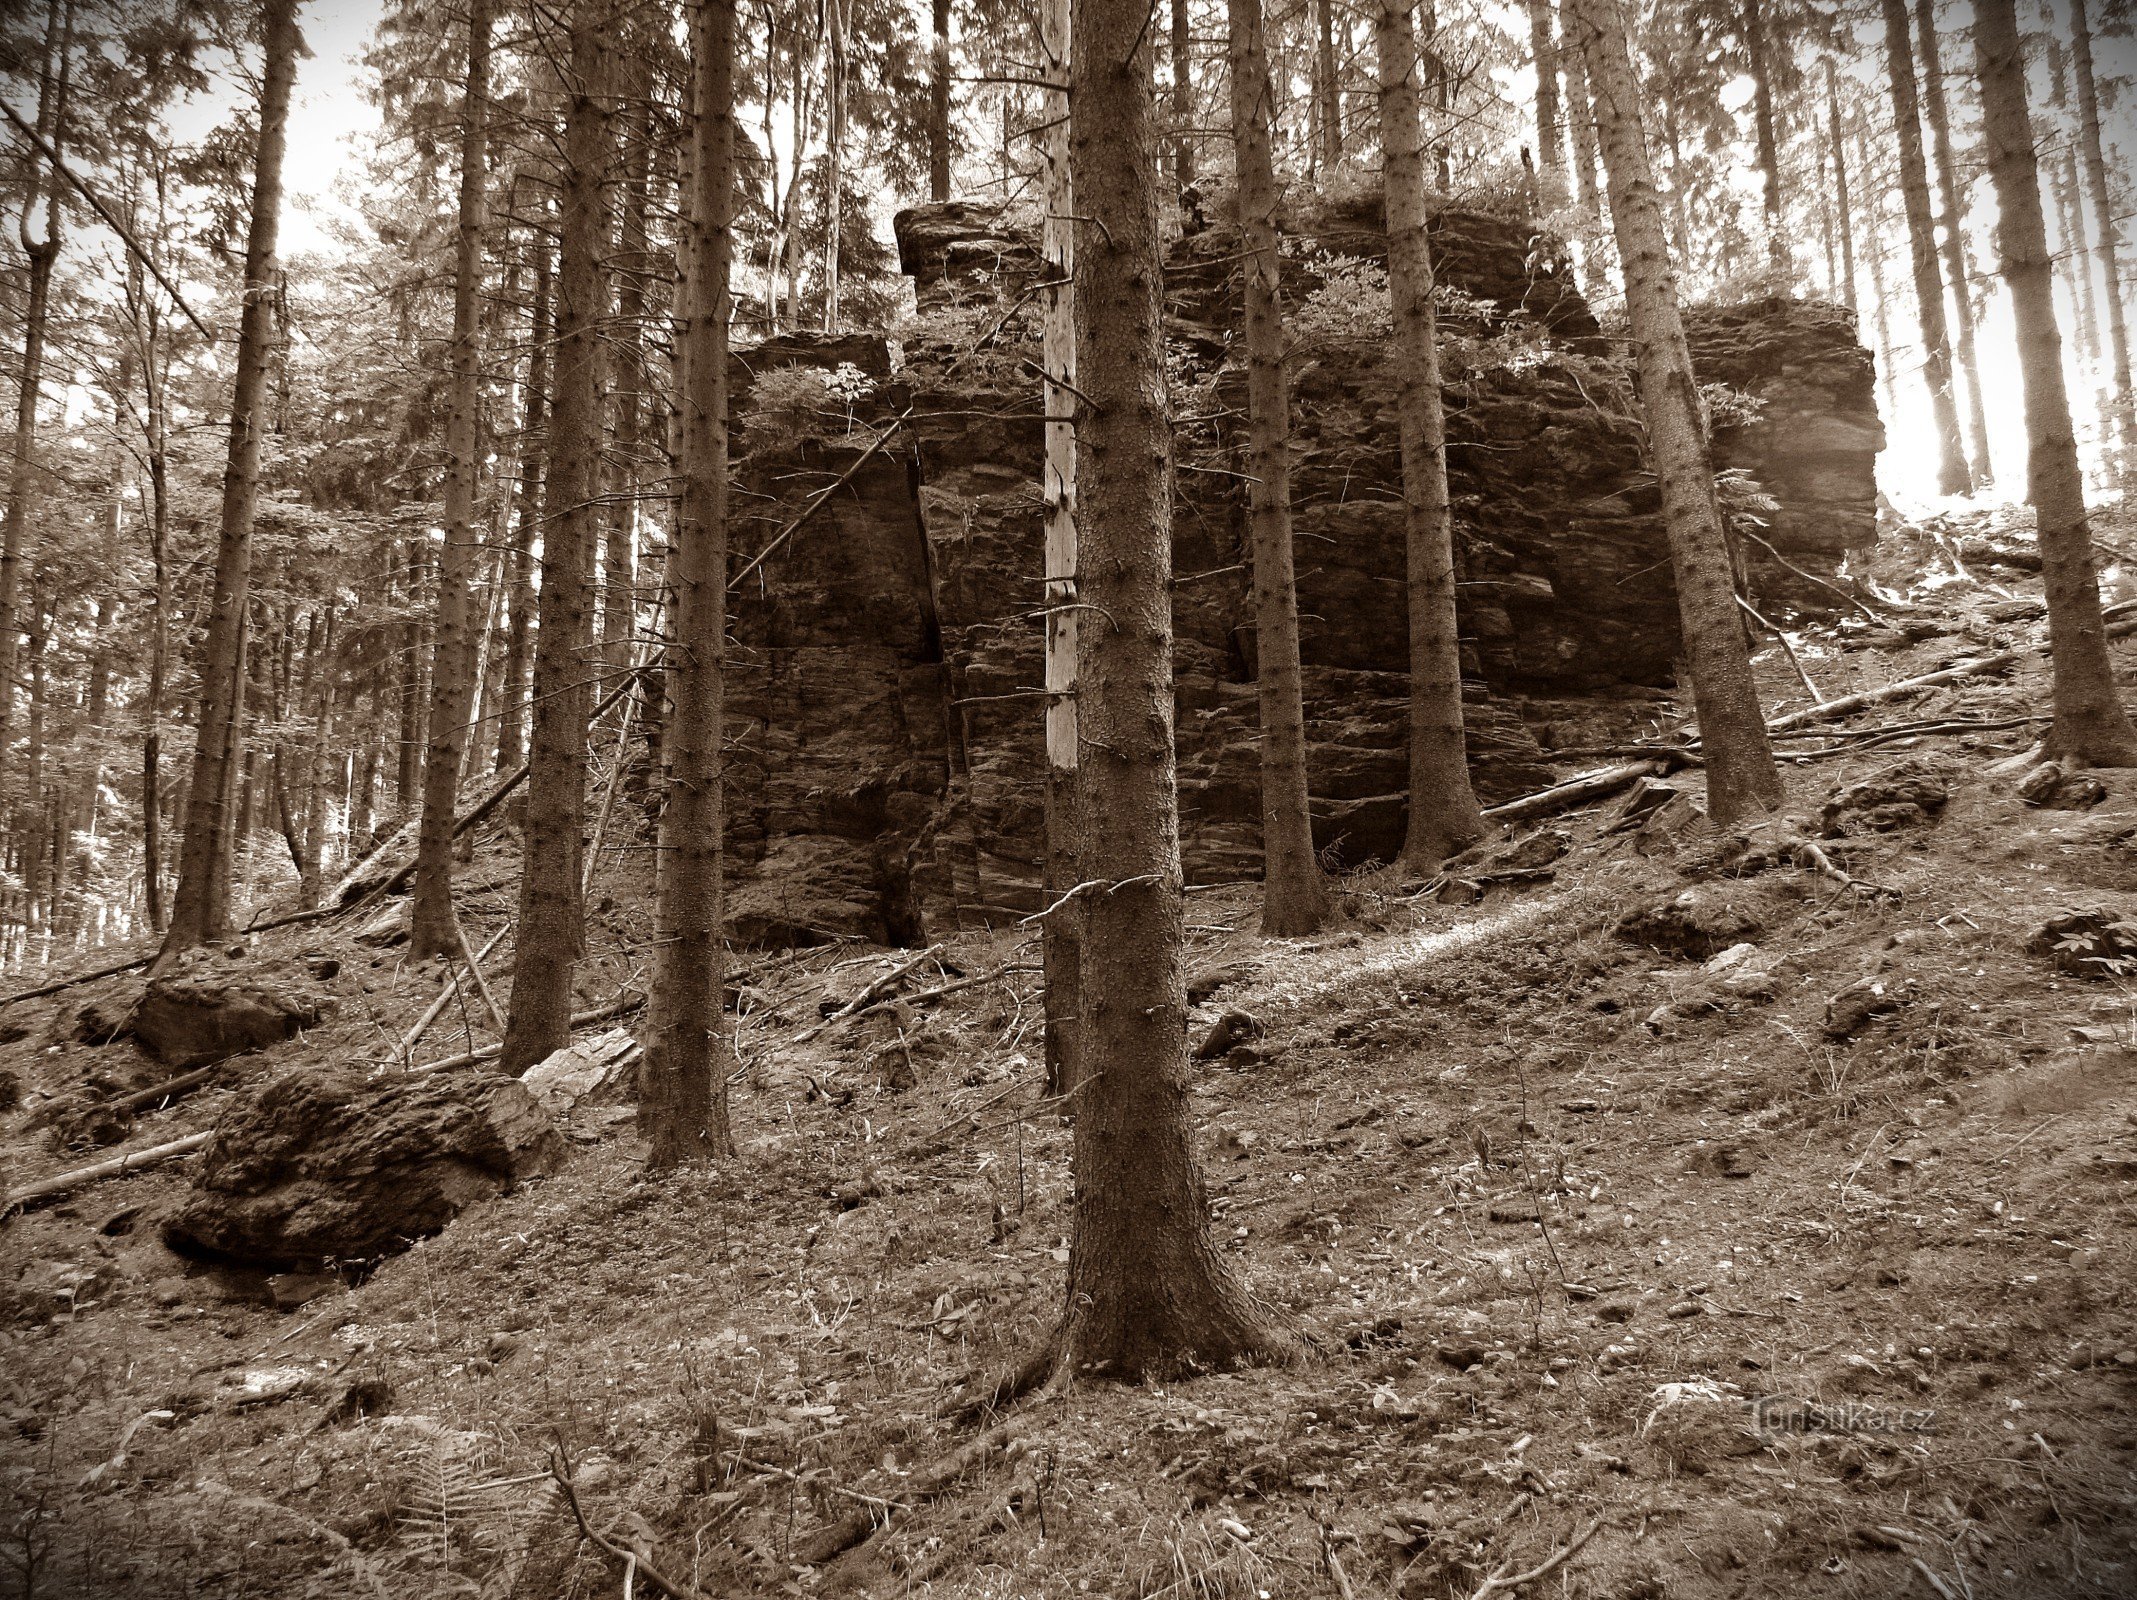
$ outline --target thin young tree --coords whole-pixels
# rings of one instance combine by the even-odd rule
[[[1938,491],[1949,496],[1966,494],[1973,481],[1952,391],[1952,361],[1944,305],[1944,290],[1922,141],[1919,102],[1906,0],[1882,0],[1888,75],[1895,122],[1897,156],[1923,350],[1923,375],[1930,392],[1939,451]]]
[[[276,263],[289,106],[301,42],[296,21],[299,0],[264,0],[265,44],[252,207],[245,256],[243,292],[210,612],[202,655],[197,741],[188,787],[178,878],[160,963],[227,932],[231,861],[238,821],[232,805],[241,757],[254,520],[257,505],[277,279]]]
[[[1691,364],[1659,197],[1650,167],[1636,80],[1614,0],[1572,0],[1593,93],[1614,228],[1623,265],[1627,312],[1635,345],[1650,461],[1658,481],[1678,591],[1681,622],[1706,766],[1709,816],[1724,828],[1778,807],[1784,795],[1752,673],[1715,484],[1704,403]]]
[[[1444,415],[1418,101],[1420,57],[1409,0],[1381,0],[1375,18],[1388,256],[1403,491],[1410,674],[1407,825],[1402,860],[1411,871],[1430,874],[1444,859],[1482,837],[1485,828],[1468,772],[1463,714],[1451,509],[1446,470]]]
[[[2054,314],[2052,268],[2040,195],[2037,155],[2028,107],[2023,54],[2013,0],[1975,0],[1974,44],[1984,112],[1984,140],[1999,210],[1997,242],[2017,326],[2029,450],[2028,497],[2035,511],[2050,624],[2053,723],[2047,743],[2050,753],[2096,766],[2137,766],[2137,735],[2119,699],[2105,637],[2084,488],[2064,379],[2061,338]]]
[[[1959,184],[1936,17],[1936,0],[1914,0],[1921,46],[1922,98],[1931,135],[1931,149],[1943,219],[1943,261],[1952,292],[1952,326],[1957,362],[1967,387],[1968,409],[1967,426],[1974,486],[1982,489],[1992,482],[1985,407],[1978,359],[1964,193]]]
[[[1332,0],[1313,0],[1313,20],[1315,31],[1312,82],[1315,146],[1320,166],[1331,172],[1342,162],[1343,126]]]
[[[1769,31],[1762,0],[1742,0],[1738,27],[1753,85],[1754,144],[1762,179],[1762,202],[1770,270],[1785,277],[1794,275],[1794,263],[1789,241],[1770,56]]]
[[[1079,884],[1080,819],[1078,714],[1075,695],[1078,648],[1076,454],[1075,202],[1070,166],[1068,89],[1071,59],[1072,0],[1040,0],[1042,69],[1049,83],[1043,104],[1046,212],[1042,227],[1044,270],[1042,341],[1045,529],[1043,543],[1045,743],[1045,881],[1050,906]],[[1082,1009],[1078,918],[1059,912],[1042,920],[1046,1081],[1049,1094],[1066,1094],[1079,1082]]]
[[[1532,59],[1537,81],[1535,104],[1537,155],[1542,210],[1555,212],[1567,203],[1567,174],[1564,133],[1561,106],[1559,48],[1552,0],[1526,0]]]
[[[1834,195],[1841,260],[1839,289],[1843,303],[1850,312],[1857,310],[1855,225],[1852,213],[1850,175],[1842,124],[1835,63],[1830,55],[1823,62],[1826,96],[1828,152],[1834,179]]]
[[[452,899],[454,825],[462,756],[467,737],[477,665],[470,613],[470,581],[479,553],[480,534],[476,522],[479,414],[482,396],[478,320],[482,279],[492,0],[470,0],[464,73],[446,453],[448,461],[443,522],[445,537],[436,587],[433,658],[422,802],[410,929],[412,957],[457,956],[461,932]]]
[[[1183,198],[1194,185],[1196,177],[1196,151],[1194,139],[1194,85],[1192,71],[1192,41],[1189,0],[1170,0],[1170,103],[1173,134],[1171,142],[1176,193]]]
[[[516,520],[509,556],[508,592],[495,769],[501,774],[517,768],[526,759],[527,679],[536,608],[536,593],[533,580],[534,547],[542,516],[545,462],[548,454],[545,415],[551,383],[550,368],[554,329],[553,254],[544,229],[530,229],[527,247],[535,259],[526,377],[522,390]]]
[[[23,557],[36,490],[38,412],[43,397],[51,286],[62,241],[65,182],[55,167],[40,171],[29,187],[17,228],[24,255],[23,357],[17,380],[16,418],[4,513],[0,513],[0,764],[4,762],[11,738],[18,634],[23,631],[18,615]],[[65,147],[67,86],[71,60],[72,4],[49,0],[44,56],[40,72],[36,132],[55,152]],[[45,210],[41,233],[32,233],[39,207]]]
[[[680,495],[669,572],[674,608],[674,640],[665,657],[668,702],[661,741],[667,769],[658,837],[655,907],[655,962],[637,1120],[656,1170],[732,1155],[724,1075],[714,1057],[723,985],[723,784],[724,670],[728,549],[728,349],[734,172],[735,0],[695,0],[690,18],[693,82],[689,196],[679,258],[676,321],[681,411],[677,431]]]
[[[928,123],[929,199],[938,204],[951,199],[951,89],[952,67],[951,38],[952,0],[931,0],[930,94]]]
[[[2133,390],[2129,332],[2123,298],[2117,213],[2111,196],[2101,128],[2099,94],[2087,0],[2070,0],[2072,63],[2078,102],[2080,143],[2086,185],[2097,235],[2095,253],[2101,269],[2102,294],[2113,373],[2111,403],[2123,474],[2137,470],[2137,390]]]
[[[1074,1205],[1061,1357],[1070,1370],[1133,1379],[1238,1363],[1279,1350],[1281,1337],[1217,1252],[1195,1148],[1185,1044],[1184,891],[1179,851],[1172,673],[1170,423],[1164,380],[1158,119],[1148,0],[1075,0],[1072,24],[1072,171],[1080,224],[1075,267],[1078,408],[1079,596],[1089,621],[1081,630],[1078,687],[1086,883],[1070,903],[1082,926],[1085,1058],[1095,1068],[1080,1086],[1073,1152]]]
[[[1256,624],[1264,894],[1261,932],[1270,936],[1306,935],[1327,922],[1333,902],[1314,851],[1309,803],[1290,501],[1289,404],[1280,285],[1282,263],[1276,218],[1278,193],[1271,149],[1270,83],[1260,0],[1228,0],[1231,111],[1239,212],[1243,238],[1244,330],[1248,377],[1248,419],[1245,461]]]
[[[516,1076],[569,1042],[574,973],[582,949],[586,736],[591,704],[587,653],[592,643],[591,588],[596,534],[604,366],[600,335],[608,307],[604,181],[610,156],[606,100],[607,52],[603,36],[611,18],[601,0],[576,0],[568,15],[569,54],[560,85],[568,106],[564,136],[554,372],[537,636],[532,675],[533,715],[513,985],[500,1071]]]

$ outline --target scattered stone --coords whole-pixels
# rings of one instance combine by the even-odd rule
[[[1199,1005],[1209,1000],[1221,989],[1249,981],[1257,974],[1258,967],[1250,961],[1240,960],[1201,969],[1189,977],[1186,986],[1186,996],[1190,1004]]]
[[[1596,1306],[1594,1314],[1599,1321],[1612,1324],[1622,1324],[1631,1321],[1636,1313],[1638,1303],[1630,1298],[1618,1297],[1601,1301]]]
[[[1633,835],[1633,849],[1637,855],[1648,856],[1674,852],[1688,837],[1696,833],[1706,821],[1705,813],[1685,794],[1679,792],[1648,815]]]
[[[2105,908],[2066,911],[2048,921],[2028,939],[2025,948],[2028,954],[2050,958],[2057,970],[2072,976],[2099,979],[2120,973],[2137,953],[2137,922],[2124,920]]]
[[[1684,798],[1683,792],[1673,785],[1651,776],[1639,780],[1611,812],[1607,814],[1600,832],[1606,836],[1636,829],[1657,811],[1674,801]]]
[[[372,1376],[358,1379],[348,1385],[323,1419],[323,1426],[338,1425],[388,1414],[394,1397],[392,1386],[382,1378]]]
[[[2065,781],[2067,772],[2060,762],[2050,760],[2041,763],[2023,775],[2017,786],[2017,795],[2026,805],[2038,807],[2047,805],[2055,796]]]
[[[1259,1046],[1249,1043],[1244,1043],[1234,1047],[1224,1055],[1223,1064],[1232,1071],[1246,1070],[1265,1064],[1274,1058]]]
[[[184,1254],[270,1268],[302,1271],[372,1261],[438,1232],[471,1203],[506,1192],[528,1177],[555,1170],[566,1146],[533,1096],[518,1081],[480,1069],[373,1078],[354,1070],[303,1066],[284,1071],[248,1089],[224,1116],[199,1159],[192,1188],[163,1229],[167,1243]]]
[[[139,1042],[165,1064],[180,1068],[206,1065],[279,1043],[327,1019],[334,1002],[313,984],[308,972],[245,967],[199,954],[184,959],[176,970],[149,982],[133,1014],[132,1031]]]
[[[521,1082],[551,1116],[566,1117],[580,1102],[593,1103],[613,1099],[631,1087],[633,1038],[627,1030],[615,1029],[582,1043],[571,1044],[550,1054],[527,1071]]]
[[[2036,808],[2070,811],[2087,810],[2103,802],[2109,794],[2106,785],[2091,774],[2073,771],[2056,761],[2046,761],[2028,771],[2020,780],[2016,792],[2023,803]]]
[[[1685,1320],[1705,1315],[1706,1307],[1697,1300],[1688,1299],[1673,1303],[1664,1313],[1667,1318],[1673,1320]]]
[[[1757,954],[1759,948],[1756,944],[1746,941],[1732,945],[1704,963],[1703,970],[1711,974],[1722,974],[1734,969]]]
[[[1236,1046],[1263,1037],[1264,1027],[1251,1013],[1234,1009],[1226,1012],[1218,1018],[1195,1052],[1195,1060],[1208,1061],[1224,1056]]]
[[[1884,832],[1927,824],[1946,808],[1951,794],[1945,779],[1923,762],[1910,761],[1866,781],[1841,789],[1821,807],[1820,830],[1823,837],[1836,838],[1854,834]]]
[[[833,1197],[842,1211],[851,1211],[857,1209],[870,1199],[881,1197],[884,1191],[879,1179],[872,1173],[861,1178],[847,1182],[834,1191]]]
[[[1492,859],[1492,867],[1522,871],[1537,870],[1552,864],[1567,854],[1573,843],[1571,834],[1563,829],[1552,828],[1533,833],[1495,853]]]
[[[1460,1372],[1466,1372],[1484,1362],[1490,1351],[1488,1346],[1473,1338],[1453,1337],[1435,1343],[1435,1354],[1440,1361]]]
[[[1902,1005],[1902,995],[1880,978],[1865,977],[1845,987],[1827,1001],[1823,1031],[1827,1039],[1837,1042],[1853,1038],[1875,1019],[1896,1012]]]
[[[267,1278],[266,1289],[270,1299],[277,1309],[288,1311],[295,1310],[342,1286],[342,1280],[332,1273],[278,1273]]]
[[[1760,931],[1760,922],[1722,885],[1696,885],[1666,901],[1628,913],[1616,926],[1617,937],[1660,951],[1703,962]]]

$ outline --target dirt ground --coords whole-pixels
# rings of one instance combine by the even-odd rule
[[[1510,1591],[1559,1596],[2127,1596],[2136,1592],[2137,983],[2024,948],[2049,918],[2076,908],[2137,920],[2137,773],[2097,773],[2107,794],[2089,809],[2034,809],[2015,792],[2047,693],[2040,661],[1865,711],[1786,745],[1792,814],[1816,836],[1824,801],[1853,784],[1948,796],[1912,816],[1854,807],[1824,847],[1856,886],[1792,861],[1766,866],[1698,825],[1609,833],[1614,801],[1515,828],[1524,876],[1421,894],[1381,873],[1346,879],[1344,925],[1316,940],[1261,940],[1248,886],[1189,896],[1197,1034],[1235,1008],[1261,1025],[1251,1048],[1198,1067],[1198,1108],[1215,1225],[1248,1282],[1310,1340],[1297,1364],[1137,1389],[1084,1378],[948,1420],[1047,1335],[1063,1293],[1070,1130],[1039,1098],[1035,972],[792,1040],[910,953],[839,947],[753,963],[739,1036],[734,1169],[649,1182],[623,1109],[578,1111],[569,1165],[473,1212],[358,1283],[283,1312],[258,1284],[171,1255],[154,1224],[185,1184],[183,1164],[88,1187],[0,1231],[0,1584],[36,1596],[597,1596],[650,1585],[584,1538],[549,1469],[567,1459],[590,1523],[704,1594],[1468,1597]],[[1799,635],[1802,667],[1832,696],[2042,638],[2037,577],[1995,560],[2009,530],[1978,523],[1890,541],[1865,593],[1891,627],[1853,618]],[[259,1062],[380,1058],[439,982],[329,923],[259,950],[338,953],[337,1019]],[[50,1045],[50,1000],[0,1013],[25,1035],[0,1053],[25,1095],[0,1128],[15,1182],[80,1162],[33,1125],[47,1092],[154,1080],[132,1045]],[[642,885],[608,884],[586,1003],[628,980]],[[939,952],[949,975],[1036,961],[1026,928],[968,934]],[[510,840],[498,837],[469,869],[471,932],[497,926],[510,900]],[[1648,742],[1680,725],[1678,706],[1595,710],[1596,744]],[[207,1127],[230,1091],[214,1088],[139,1123],[128,1149]],[[1771,649],[1759,662],[1776,713],[1810,698]],[[1960,721],[1999,725],[1872,741],[1871,728]]]

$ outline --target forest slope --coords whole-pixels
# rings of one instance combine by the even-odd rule
[[[738,1023],[737,1168],[648,1181],[622,1107],[576,1111],[571,1160],[347,1286],[281,1312],[258,1280],[183,1262],[153,1226],[184,1191],[182,1166],[93,1187],[6,1224],[0,1397],[8,1550],[38,1595],[615,1593],[623,1569],[583,1539],[547,1468],[561,1443],[592,1523],[703,1592],[1471,1596],[1580,1542],[1547,1585],[1565,1595],[2126,1595],[2137,1582],[2131,1439],[2137,996],[2119,973],[2073,974],[2027,941],[2068,908],[2137,920],[2137,779],[2110,772],[2085,810],[2030,807],[2001,761],[2029,745],[2047,693],[2039,659],[1844,724],[1987,723],[1925,737],[1792,742],[1792,809],[1819,833],[1822,803],[1855,785],[1824,846],[1859,888],[1789,862],[1761,869],[1696,826],[1612,832],[1613,803],[1525,825],[1469,879],[1421,896],[1375,874],[1346,879],[1344,928],[1314,941],[1260,940],[1247,886],[1191,898],[1197,1037],[1236,1009],[1245,1046],[1195,1068],[1212,1207],[1250,1282],[1312,1338],[1300,1364],[1144,1389],[1078,1381],[968,1420],[946,1419],[1044,1338],[1060,1307],[1070,1135],[1037,1097],[1035,958],[1021,928],[960,937],[905,981],[911,992],[1005,971],[933,1002],[906,1001],[795,1041],[909,954],[837,946],[754,963]],[[2039,638],[2036,590],[1996,528],[1889,541],[1879,577],[1937,602],[1810,635],[1803,662],[1830,696]],[[337,1019],[245,1066],[382,1057],[437,986],[332,924],[264,937],[249,959],[336,958]],[[39,1143],[40,1096],[100,1071],[114,1089],[157,1075],[124,1046],[49,1045],[45,1030],[81,993],[9,1011],[26,1103],[7,1125],[14,1174],[70,1164]],[[607,887],[582,1005],[626,984],[646,917],[630,866]],[[503,915],[513,844],[496,834],[465,878],[471,934]],[[210,1125],[227,1088],[141,1120],[136,1147]],[[1621,705],[1583,708],[1603,745],[1661,736]],[[1770,708],[1806,698],[1772,654],[1760,660]]]

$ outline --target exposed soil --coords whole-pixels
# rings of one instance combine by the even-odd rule
[[[647,1181],[624,1106],[580,1108],[570,1163],[319,1297],[171,1255],[155,1224],[184,1191],[182,1163],[97,1185],[14,1219],[0,1236],[0,1542],[22,1593],[47,1596],[588,1595],[620,1592],[624,1568],[583,1538],[548,1470],[561,1445],[593,1525],[706,1594],[1470,1596],[1582,1544],[1527,1592],[1585,1596],[2124,1596],[2136,1591],[2137,992],[2120,957],[2076,972],[2026,942],[2066,910],[2137,920],[2137,773],[2097,772],[2106,796],[2081,811],[2030,806],[2017,793],[2047,694],[2039,662],[1859,714],[1845,728],[1963,719],[2005,725],[1873,744],[1789,741],[1791,810],[1857,886],[1681,822],[1608,834],[1616,801],[1516,829],[1520,864],[1440,895],[1369,874],[1345,882],[1346,926],[1314,941],[1262,941],[1249,887],[1190,895],[1197,988],[1194,1039],[1236,1009],[1262,1032],[1197,1069],[1212,1213],[1243,1274],[1312,1340],[1299,1364],[1145,1388],[1060,1380],[996,1413],[943,1420],[1048,1336],[1064,1281],[1069,1129],[1038,1097],[1035,971],[794,1038],[910,954],[841,946],[753,962],[741,1006],[734,1170]],[[1895,627],[1855,621],[1802,636],[1803,666],[1834,696],[2043,635],[2009,530],[1973,524],[1890,545],[1877,571]],[[302,1060],[383,1061],[439,983],[331,923],[263,938],[249,959],[330,958],[333,1020],[228,1072]],[[132,1045],[48,1040],[90,991],[0,1012],[26,1035],[0,1052],[25,1097],[4,1125],[14,1182],[95,1158],[53,1147],[50,1092],[105,1098],[169,1075]],[[635,972],[643,854],[625,854],[604,887],[582,1004],[600,1004]],[[911,977],[909,991],[1037,961],[1026,929],[965,935]],[[498,834],[467,872],[470,936],[480,945],[509,902],[512,843]],[[125,1149],[208,1127],[229,1090],[212,1087],[133,1124]],[[437,1024],[431,1055],[483,1038],[471,1005]],[[1775,711],[1808,698],[1771,650],[1760,666]],[[1682,895],[1708,943],[1653,937]],[[855,1512],[890,1524],[812,1565]]]

